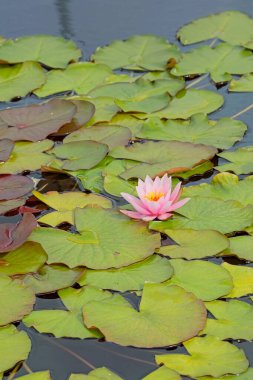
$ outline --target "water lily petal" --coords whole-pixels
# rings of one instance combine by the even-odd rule
[[[179,182],[175,187],[171,195],[170,199],[172,202],[176,202],[179,198],[181,193],[181,182]]]
[[[158,216],[159,221],[160,220],[165,220],[172,216],[174,214],[169,213],[165,213]]]
[[[169,209],[169,211],[173,211],[181,207],[185,204],[191,199],[189,198],[185,198],[173,204]]]
[[[142,201],[136,197],[133,196],[127,193],[121,193],[121,196],[128,202],[139,212],[144,215],[149,215],[150,213],[148,209],[146,209],[146,208]]]

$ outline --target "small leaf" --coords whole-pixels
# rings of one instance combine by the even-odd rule
[[[237,256],[238,258],[253,262],[253,237],[251,236],[237,236],[229,239],[229,246],[225,251],[221,253],[221,256]]]
[[[219,154],[217,155],[231,162],[226,164],[220,165],[215,167],[215,169],[221,172],[228,171],[232,171],[237,174],[248,174],[252,172],[253,172],[253,146],[247,146],[245,147],[239,148],[233,151],[226,151]]]
[[[246,74],[237,80],[234,79],[230,82],[229,91],[234,92],[252,92],[253,90],[253,75],[251,74]]]
[[[162,366],[149,374],[143,378],[141,379],[144,380],[181,380],[181,376],[176,372],[170,369],[165,366]]]
[[[248,295],[249,294],[253,293],[253,268],[249,267],[234,265],[229,264],[225,262],[221,266],[228,271],[232,277],[233,281],[233,287],[232,291],[228,294],[227,293],[226,298],[236,298]]]
[[[100,367],[102,368],[97,368],[91,371],[90,371],[88,375],[82,374],[72,374],[69,379],[70,380],[83,380],[87,379],[94,380],[123,380],[122,378],[115,374],[115,373],[104,367]]]

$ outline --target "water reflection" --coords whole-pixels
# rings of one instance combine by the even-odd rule
[[[72,2],[69,0],[55,0],[55,5],[57,12],[59,20],[60,32],[61,36],[68,39],[73,39],[75,34],[74,33],[73,26],[71,18],[70,3]]]

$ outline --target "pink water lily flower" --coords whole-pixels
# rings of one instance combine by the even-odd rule
[[[155,219],[164,220],[168,219],[173,215],[172,212],[179,208],[189,201],[189,197],[179,200],[181,193],[181,182],[176,185],[172,192],[172,178],[165,174],[162,178],[156,177],[154,181],[147,175],[144,183],[140,178],[138,181],[138,185],[136,188],[139,198],[138,198],[127,193],[121,193],[121,196],[131,204],[136,211],[120,210],[123,214],[135,219],[141,219],[145,221],[150,221]]]

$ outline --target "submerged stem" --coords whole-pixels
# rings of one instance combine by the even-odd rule
[[[253,108],[253,103],[251,104],[242,110],[230,117],[232,119],[234,119],[250,110],[251,109]]]
[[[13,369],[7,379],[8,380],[12,380],[22,365],[22,363],[18,363]]]
[[[187,89],[195,85],[196,84],[197,84],[206,78],[209,74],[208,73],[201,76],[195,80],[191,82],[187,87],[186,85],[186,89]]]
[[[30,373],[34,373],[33,372],[26,362],[23,362],[23,366],[27,373],[32,374]]]

